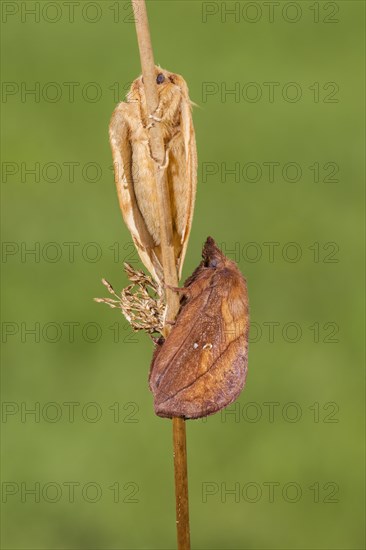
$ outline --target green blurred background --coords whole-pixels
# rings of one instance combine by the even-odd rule
[[[199,162],[199,182],[194,221],[183,276],[188,276],[199,262],[202,243],[209,234],[237,261],[249,284],[252,326],[247,388],[228,412],[187,424],[192,547],[198,549],[364,549],[363,408],[363,279],[362,242],[364,145],[363,141],[364,3],[359,1],[277,3],[249,2],[149,1],[148,6],[156,62],[183,75],[188,82],[194,110]],[[175,547],[175,514],[170,421],[155,417],[146,380],[153,347],[147,336],[132,334],[119,312],[93,302],[93,297],[107,295],[99,280],[104,276],[119,290],[128,283],[121,266],[124,259],[139,265],[119,210],[113,180],[107,130],[111,112],[140,71],[134,26],[128,2],[2,2],[2,115],[3,273],[2,548],[7,549],[166,549]]]

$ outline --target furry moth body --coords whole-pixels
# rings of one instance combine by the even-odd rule
[[[119,201],[125,222],[129,229],[141,259],[144,264],[157,281],[162,282],[163,276],[160,243],[160,230],[157,212],[157,200],[155,184],[155,162],[151,156],[149,145],[149,124],[161,124],[164,141],[166,158],[162,169],[166,170],[169,189],[173,226],[173,240],[178,271],[180,275],[191,226],[197,182],[197,159],[195,137],[191,113],[191,104],[186,83],[181,76],[156,67],[156,80],[159,98],[159,106],[151,118],[147,111],[143,82],[141,76],[134,81],[127,96],[127,101],[119,104],[112,115],[109,132]]]
[[[155,411],[158,416],[169,417],[199,418],[212,414],[232,403],[237,398],[244,386],[247,372],[248,337],[249,327],[249,309],[246,282],[235,263],[223,255],[210,236],[203,247],[203,261],[181,289],[176,289],[183,295],[180,312],[170,334],[162,344],[158,343],[153,358],[150,373],[149,384],[154,396]]]

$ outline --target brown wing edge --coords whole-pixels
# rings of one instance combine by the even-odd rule
[[[243,351],[237,354],[231,365],[230,373],[231,379],[227,376],[224,379],[227,385],[234,386],[234,389],[229,387],[228,390],[223,392],[221,386],[216,388],[216,399],[205,402],[204,399],[205,395],[203,392],[201,401],[195,399],[194,401],[184,398],[184,392],[188,392],[186,387],[167,400],[159,400],[159,392],[154,397],[154,409],[157,416],[166,418],[179,417],[187,419],[195,419],[211,415],[228,406],[237,399],[245,385],[248,367],[248,357],[247,340],[246,335],[242,335],[235,341],[238,346],[243,345]],[[220,358],[221,361],[225,360],[225,353]],[[201,386],[202,380],[208,373],[201,378]],[[197,383],[195,382],[192,387]]]

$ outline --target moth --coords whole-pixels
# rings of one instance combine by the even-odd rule
[[[195,271],[186,281],[183,288],[173,289],[181,294],[181,307],[174,325],[166,340],[158,340],[150,370],[149,385],[154,397],[154,407],[157,416],[168,417],[199,418],[212,414],[232,403],[237,398],[244,386],[247,373],[249,319],[249,308],[246,282],[235,263],[224,255],[216,245],[212,238],[208,236],[202,254],[203,260]]]
[[[141,260],[156,280],[162,282],[163,276],[159,224],[155,183],[155,162],[151,155],[149,144],[149,129],[152,124],[161,124],[166,154],[165,162],[161,169],[166,170],[170,198],[173,226],[173,241],[178,273],[180,274],[185,254],[192,221],[197,182],[197,158],[195,136],[191,112],[192,103],[189,98],[188,87],[183,77],[156,66],[155,69],[159,103],[155,113],[148,115],[142,76],[133,81],[126,102],[120,103],[113,112],[110,124],[109,131],[118,196],[125,223],[130,231]]]

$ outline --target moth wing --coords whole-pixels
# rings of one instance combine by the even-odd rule
[[[124,220],[131,234],[142,262],[158,282],[162,279],[162,268],[155,251],[155,244],[146,226],[145,222],[137,205],[134,188],[133,176],[132,145],[130,139],[130,121],[137,116],[135,112],[137,106],[133,103],[122,103],[117,106],[112,115],[109,128],[109,133],[113,159],[115,179],[120,206]]]
[[[197,154],[195,134],[191,112],[192,108],[187,89],[187,94],[185,99],[182,103],[181,118],[181,124],[184,140],[185,157],[187,176],[187,207],[185,211],[185,217],[183,225],[184,228],[181,239],[182,245],[182,251],[179,259],[178,272],[180,277],[188,243],[188,240],[191,228],[197,187]]]
[[[154,394],[156,415],[169,417],[176,416],[188,418],[196,418],[212,414],[234,401],[244,386],[247,368],[248,314],[245,281],[241,278],[240,291],[229,283],[225,289],[221,286],[208,287],[196,298],[188,302],[179,315],[176,323],[164,344],[154,356],[150,377],[150,387]]]
[[[207,322],[205,315],[205,305],[210,296],[210,292],[207,288],[204,292],[184,306],[180,312],[174,325],[169,335],[162,346],[158,346],[153,358],[149,381],[152,392],[156,395],[160,392],[174,392],[174,388],[169,389],[169,386],[180,385],[185,384],[181,377],[188,377],[189,382],[194,381],[196,372],[190,363],[192,358],[192,352],[195,352],[194,358],[198,360],[200,352],[202,348],[198,349],[200,333],[204,334],[203,327]],[[193,318],[196,322],[191,322]],[[182,365],[186,365],[183,370]]]
[[[239,395],[244,387],[247,373],[247,356],[246,341],[243,335],[227,347],[215,363],[213,363],[209,371],[194,382],[191,386],[183,388],[173,396],[161,402],[155,404],[155,411],[158,416],[169,417],[177,416],[187,418],[199,418],[213,414],[231,404]]]

